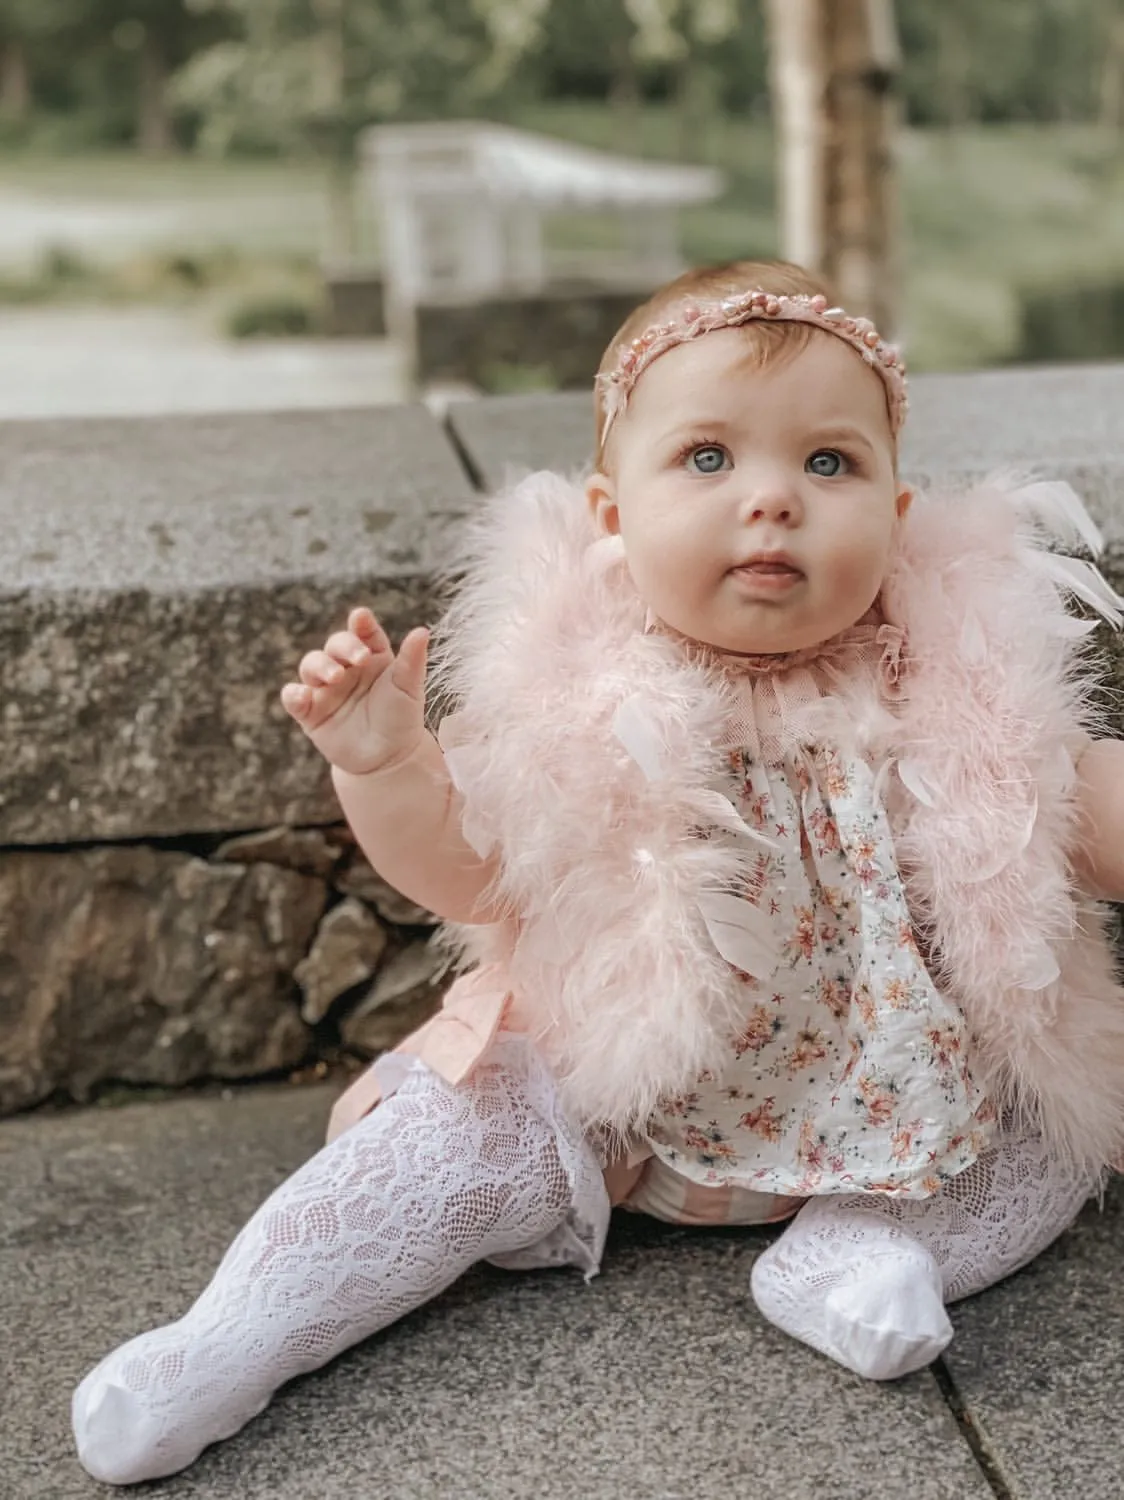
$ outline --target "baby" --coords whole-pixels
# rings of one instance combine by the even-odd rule
[[[536,474],[488,506],[466,535],[461,586],[444,622],[433,681],[450,708],[435,735],[426,728],[427,632],[411,631],[397,653],[364,607],[302,663],[282,702],[327,759],[344,813],[376,870],[405,895],[443,917],[463,968],[438,1016],[354,1084],[335,1109],[328,1145],[257,1211],[187,1315],[112,1352],[78,1387],[72,1412],[80,1459],[94,1477],[120,1485],[176,1472],[262,1410],[275,1390],[438,1294],[474,1262],[597,1271],[613,1204],[680,1224],[789,1225],[755,1261],[751,1291],[761,1315],[846,1367],[876,1380],[904,1375],[936,1358],[953,1334],[944,1306],[1022,1267],[1066,1228],[1124,1147],[1124,1014],[1096,897],[1124,896],[1121,747],[1092,737],[1091,685],[1070,594],[1118,625],[1120,602],[1090,564],[1050,553],[1048,538],[1098,547],[1096,529],[1065,486],[988,484],[949,499],[911,495],[896,464],[907,391],[902,360],[870,324],[831,306],[825,287],[794,265],[742,263],[684,275],[635,312],[607,351],[596,385],[597,459],[583,491],[556,475]]]

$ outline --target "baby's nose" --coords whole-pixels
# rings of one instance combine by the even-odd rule
[[[783,484],[756,487],[748,498],[747,509],[751,519],[758,520],[770,520],[778,522],[790,522],[796,517],[799,507],[799,499],[790,486]]]

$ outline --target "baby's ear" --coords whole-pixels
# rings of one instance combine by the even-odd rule
[[[912,487],[906,486],[899,492],[896,498],[896,512],[899,519],[905,516],[914,498],[914,492]]]
[[[615,489],[611,477],[599,471],[591,475],[585,486],[585,495],[597,530],[603,535],[618,535],[620,530],[618,509],[615,498]]]

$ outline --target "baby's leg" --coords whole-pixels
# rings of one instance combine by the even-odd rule
[[[815,1198],[801,1210],[787,1231],[755,1262],[751,1285],[758,1307],[770,1321],[859,1374],[875,1379],[892,1379],[928,1365],[948,1345],[953,1331],[943,1305],[984,1289],[1027,1264],[1067,1228],[1097,1185],[1061,1166],[1035,1136],[1004,1141],[947,1184],[940,1194],[928,1200],[904,1200],[878,1195]]]
[[[108,1356],[83,1380],[73,1399],[73,1423],[81,1462],[95,1478],[120,1485],[172,1474],[192,1462],[207,1445],[232,1435],[264,1408],[279,1385],[320,1365],[446,1289],[466,1268],[483,1258],[513,1256],[547,1237],[551,1261],[577,1264],[591,1274],[597,1266],[609,1214],[599,1167],[589,1148],[556,1113],[549,1073],[524,1040],[501,1039],[469,1081],[455,1089],[415,1061],[396,1091],[371,1114],[324,1149],[275,1192],[235,1239],[210,1285],[182,1320],[134,1339]]]

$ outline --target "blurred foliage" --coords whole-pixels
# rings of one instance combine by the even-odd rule
[[[1022,297],[1020,335],[1013,357],[1019,361],[1080,361],[1119,358],[1124,350],[1124,281],[1118,279],[1060,285],[1055,283],[1027,289]]]
[[[486,365],[480,375],[480,388],[488,394],[498,395],[529,394],[557,389],[559,384],[553,367],[549,362],[531,365],[506,362],[497,362]]]
[[[1118,286],[1124,266],[1124,156],[1118,137],[1094,124],[1012,124],[973,126],[953,132],[907,129],[900,140],[905,324],[903,330],[914,369],[964,369],[1035,356],[1059,344],[1058,328],[1069,292],[1077,293],[1082,328],[1105,318],[1081,289]],[[28,153],[0,157],[0,187],[47,202],[113,206],[126,203],[178,208],[169,240],[116,248],[103,260],[91,243],[80,257],[59,247],[22,269],[0,265],[0,303],[141,303],[188,308],[224,326],[241,303],[283,292],[311,308],[324,289],[319,264],[324,203],[315,162],[191,156],[154,160],[108,152],[68,158]],[[727,173],[727,190],[718,201],[686,210],[681,219],[682,244],[689,260],[702,263],[777,252],[773,194],[773,145],[769,124],[726,115],[699,144],[700,157]],[[617,145],[618,113],[604,102],[538,101],[510,111],[513,123],[594,147]],[[665,156],[678,136],[677,109],[668,101],[642,104],[637,115],[637,148],[644,156]],[[557,215],[549,223],[550,246],[566,253],[605,248],[611,228],[596,217]],[[517,388],[538,375],[498,370],[495,388]],[[1081,337],[1085,358],[1103,350],[1104,340]],[[1058,316],[1041,310],[1043,300],[1063,310]]]
[[[321,330],[324,312],[318,294],[280,288],[248,293],[236,300],[228,307],[224,321],[224,330],[228,336],[237,339],[304,336]]]
[[[199,143],[217,153],[240,147],[288,152],[307,149],[330,157],[349,158],[357,132],[372,120],[431,117],[477,106],[489,48],[487,26],[471,0],[192,0],[196,11],[220,18],[231,34],[218,44],[195,54],[174,80],[173,97],[200,119]]]
[[[0,0],[0,129],[5,139],[33,136],[66,147],[132,141],[153,152],[198,145],[217,151],[288,153],[298,149],[347,160],[358,129],[370,121],[510,111],[526,101],[579,97],[611,102],[620,110],[624,132],[641,101],[674,99],[681,113],[680,154],[688,154],[696,128],[709,114],[764,111],[767,97],[767,60],[760,0]],[[1124,104],[1124,0],[896,0],[905,61],[903,91],[908,119],[917,124],[951,125],[1004,120],[1120,120]]]
[[[176,227],[177,255],[131,252],[111,265],[81,259],[60,246],[24,269],[0,272],[0,303],[84,300],[212,303],[219,320],[248,334],[319,326],[316,267],[325,243],[323,181],[328,177],[333,248],[361,244],[349,191],[356,136],[369,122],[482,115],[605,149],[712,163],[726,173],[726,193],[683,216],[683,249],[696,262],[774,252],[773,145],[768,123],[768,60],[761,0],[0,0],[0,149],[6,181],[26,191],[117,200],[126,153],[105,149],[135,145],[154,160],[129,153],[130,194],[136,203],[191,205]],[[902,94],[908,123],[901,142],[909,339],[915,367],[967,367],[1055,345],[1077,324],[1095,330],[1120,326],[1116,288],[1124,256],[1124,0],[895,0],[903,51]],[[551,226],[556,249],[597,248],[599,225],[590,218]],[[497,369],[495,388],[523,388],[541,378],[540,371]],[[1062,279],[1076,287],[1072,305],[1054,295]]]
[[[42,131],[63,147],[130,142],[157,153],[190,136],[194,124],[186,115],[176,120],[169,88],[170,79],[196,52],[211,47],[224,34],[223,18],[195,12],[189,0],[0,0],[0,112],[10,137],[20,129]]]

